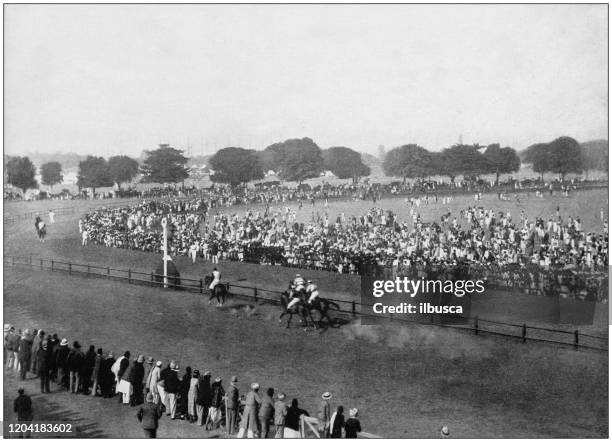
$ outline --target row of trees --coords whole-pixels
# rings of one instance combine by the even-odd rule
[[[301,138],[275,143],[260,151],[238,147],[228,147],[220,150],[211,157],[209,163],[214,172],[211,178],[214,182],[227,183],[234,186],[263,178],[266,171],[273,170],[282,180],[299,182],[318,176],[324,171],[330,171],[339,178],[357,180],[370,174],[370,168],[363,162],[361,154],[347,147],[333,147],[323,150],[310,138]],[[386,175],[406,178],[424,178],[435,175],[448,176],[453,182],[458,175],[471,177],[486,174],[495,174],[497,183],[501,174],[517,172],[520,168],[521,160],[513,148],[493,144],[486,146],[477,144],[471,145],[458,144],[435,153],[415,144],[409,144],[395,148],[384,154],[383,168]],[[158,149],[146,152],[142,166],[134,159],[127,156],[114,156],[106,160],[101,157],[90,156],[79,163],[78,188],[90,187],[94,189],[132,181],[138,174],[142,174],[141,182],[172,183],[180,182],[189,177],[188,160],[181,151],[166,145],[161,145]],[[600,142],[595,146],[582,146],[575,140],[569,137],[561,137],[551,142],[532,145],[523,152],[523,162],[532,163],[534,171],[542,174],[546,172],[558,173],[563,179],[567,173],[579,173],[583,170],[591,168],[607,170],[608,155],[607,142]],[[35,177],[36,169],[28,157],[12,157],[5,164],[8,182],[23,190],[39,187]],[[58,162],[52,161],[41,165],[41,183],[52,186],[62,182],[62,165]]]
[[[301,139],[291,139],[268,146],[265,150],[259,151],[237,147],[230,147],[219,150],[210,160],[210,167],[215,171],[211,178],[214,182],[228,183],[232,185],[236,185],[263,178],[266,171],[273,170],[282,180],[302,182],[307,179],[319,176],[324,171],[328,170],[341,179],[352,179],[355,183],[360,177],[370,175],[370,168],[364,164],[359,153],[347,147],[334,147],[324,150],[320,149],[309,137]]]
[[[515,150],[509,147],[500,147],[499,143],[487,146],[458,144],[445,149],[440,152],[432,152],[414,143],[391,149],[385,156],[383,163],[383,170],[387,176],[395,176],[405,178],[424,178],[435,175],[448,176],[453,183],[457,175],[470,176],[476,176],[484,174],[495,174],[497,184],[500,174],[516,172],[520,167],[520,160]]]
[[[29,188],[38,188],[38,183],[35,178],[36,172],[36,168],[28,157],[10,157],[6,160],[5,166],[7,177],[7,181],[11,184],[20,189],[25,193]],[[41,167],[41,183],[53,187],[53,185],[63,182],[62,167],[59,162],[54,161],[45,163]]]

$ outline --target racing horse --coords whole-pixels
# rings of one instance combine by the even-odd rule
[[[215,286],[213,290],[209,290],[210,294],[209,301],[210,304],[214,298],[216,298],[218,307],[224,304],[229,293],[228,294],[227,288],[225,284],[220,283]],[[213,280],[212,275],[207,275],[204,279],[204,285],[208,288]]]
[[[289,292],[285,291],[280,296],[280,303],[282,311],[279,317],[279,322],[282,322],[283,317],[288,314],[289,317],[286,328],[289,328],[294,314],[298,314],[301,318],[300,322],[308,328],[308,318],[310,318],[314,328],[316,328],[316,324],[312,317],[308,308],[304,300],[300,295],[296,295],[300,301],[296,304],[290,308],[287,307],[291,300],[290,297]]]
[[[337,303],[327,299],[319,297],[317,297],[310,304],[306,303],[306,305],[309,310],[312,319],[312,311],[315,311],[319,313],[319,321],[317,321],[319,326],[324,318],[327,320],[327,324],[330,325],[334,323],[332,319],[329,315],[329,313],[332,308],[339,312],[340,307]]]

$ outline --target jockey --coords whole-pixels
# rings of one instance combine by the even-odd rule
[[[213,270],[212,275],[213,279],[209,287],[210,290],[212,291],[220,282],[221,274],[216,267]]]
[[[303,277],[299,274],[296,274],[296,276],[294,280],[295,290],[297,292],[301,292],[305,290],[305,281]]]
[[[312,304],[314,300],[318,298],[319,296],[319,294],[317,286],[314,284],[312,284],[311,287],[310,295],[307,302],[309,303],[307,304]]]
[[[316,285],[311,281],[313,280],[309,280],[308,279],[307,284],[305,289],[307,294],[311,294],[315,289],[316,291]]]
[[[290,301],[287,306],[287,310],[291,309],[294,305],[298,304],[302,299],[297,293],[293,294],[295,292],[291,292],[290,299]]]

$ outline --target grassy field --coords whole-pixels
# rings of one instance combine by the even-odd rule
[[[271,306],[252,306],[255,310],[236,304],[226,310],[212,308],[198,295],[167,291],[109,281],[68,276],[64,274],[24,270],[4,266],[4,321],[58,331],[61,335],[121,352],[126,348],[164,359],[178,358],[183,368],[187,365],[221,374],[226,379],[238,373],[243,391],[252,380],[286,391],[289,397],[298,397],[307,410],[314,413],[321,391],[334,391],[334,404],[360,408],[364,430],[390,437],[436,437],[440,426],[449,424],[453,437],[606,437],[608,433],[608,402],[607,353],[584,351],[490,337],[474,336],[457,331],[419,326],[363,326],[353,323],[321,333],[281,328],[276,319],[278,311]],[[49,226],[47,242],[39,243],[29,222],[4,226],[4,254],[43,257],[151,271],[160,257],[152,254],[99,247],[80,247],[76,215],[57,217],[57,223]],[[586,229],[599,231],[599,207],[607,208],[607,192],[603,190],[575,193],[569,198],[532,198],[522,204],[529,217],[552,215],[559,204],[563,216],[580,215]],[[224,280],[247,278],[244,284],[273,289],[283,289],[295,270],[222,262]],[[311,271],[305,275],[318,281],[326,296],[354,298],[359,289],[359,277]],[[314,210],[327,211],[332,220],[340,211],[349,216],[371,208],[372,202],[333,202],[326,210],[319,202]],[[183,276],[200,277],[212,270],[212,264],[177,258],[176,263]],[[509,202],[499,202],[494,195],[486,195],[480,205],[510,212],[518,218],[521,207]],[[597,306],[595,330],[607,335],[607,306]],[[380,201],[377,205],[406,215],[408,209],[401,198]],[[436,220],[447,207],[440,204],[421,209],[424,220]],[[507,298],[498,298],[500,316],[512,306],[524,303]],[[468,196],[454,199],[451,212],[475,203]],[[303,219],[311,217],[311,206],[304,206],[299,216]],[[242,207],[226,209],[230,213],[246,210]],[[84,212],[87,204],[73,202]],[[525,304],[523,314],[531,308]]]

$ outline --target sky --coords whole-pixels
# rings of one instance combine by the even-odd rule
[[[44,152],[137,156],[166,142],[195,154],[209,154],[228,145],[259,149],[289,138],[311,137],[320,147],[343,146],[374,154],[381,144],[388,149],[411,142],[436,151],[458,142],[508,145],[518,149],[566,135],[581,141],[608,138],[607,5],[4,5],[4,150],[9,155]]]

